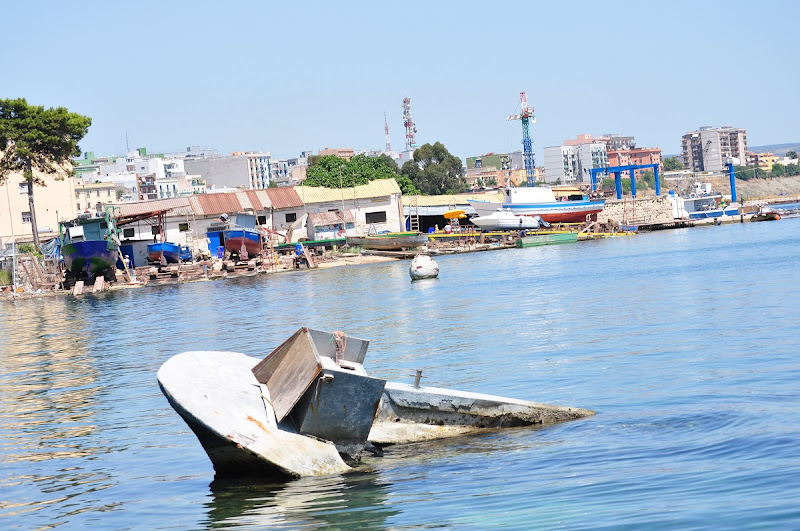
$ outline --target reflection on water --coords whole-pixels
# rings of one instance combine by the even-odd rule
[[[385,527],[389,517],[399,513],[386,503],[390,485],[382,481],[374,472],[359,472],[342,476],[332,476],[317,478],[305,478],[281,484],[258,484],[251,481],[215,480],[210,486],[212,496],[207,505],[211,528],[248,527],[271,529],[306,527],[321,527],[337,529],[379,529]]]
[[[439,279],[410,282],[407,261],[73,297],[2,302],[0,313],[0,527],[125,529],[280,528],[389,529],[438,527],[463,529],[551,527],[798,527],[799,426],[790,420],[800,412],[796,339],[800,326],[793,308],[800,295],[800,220],[671,231],[589,243],[439,257]],[[520,428],[388,449],[383,458],[367,457],[354,474],[279,483],[214,481],[213,468],[193,433],[170,407],[157,387],[155,372],[171,355],[188,350],[233,350],[261,358],[302,326],[344,332],[371,341],[364,367],[374,376],[411,383],[415,369],[423,369],[424,384],[595,409],[596,417],[539,429]]]

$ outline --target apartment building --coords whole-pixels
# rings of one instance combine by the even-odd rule
[[[222,188],[231,188],[243,190],[268,188],[271,180],[273,180],[271,172],[271,157],[270,153],[254,152],[235,152],[226,157],[188,158],[183,160],[184,167],[187,174],[195,175],[204,180],[209,187]]]
[[[76,179],[75,187],[76,212],[103,212],[106,205],[119,203],[116,192],[116,185],[111,182],[103,182],[86,184],[82,180]]]
[[[766,153],[747,152],[746,154],[745,161],[747,166],[756,166],[768,172],[771,172],[774,164],[780,161],[773,153],[766,152]]]
[[[693,171],[720,172],[724,171],[728,158],[734,158],[740,161],[746,161],[747,145],[747,137],[744,129],[725,126],[718,128],[713,128],[709,126],[704,126],[695,131],[690,131],[682,136],[682,156],[685,168]]]

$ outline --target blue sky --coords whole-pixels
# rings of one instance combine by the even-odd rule
[[[418,143],[440,141],[459,157],[521,149],[521,126],[505,119],[519,110],[519,91],[526,91],[538,119],[531,131],[539,165],[543,148],[583,133],[634,135],[640,146],[660,146],[666,155],[679,152],[681,134],[703,125],[744,127],[751,145],[800,141],[794,125],[800,122],[798,44],[800,2],[782,1],[558,2],[248,2],[231,0],[227,2],[185,1],[90,2],[15,2],[4,7],[0,43],[5,51],[0,77],[0,98],[25,97],[32,105],[63,106],[92,118],[94,122],[80,148],[101,155],[124,153],[127,139],[131,148],[146,147],[152,152],[179,151],[192,144],[223,151],[262,150],[282,159],[325,147],[384,148],[383,116],[386,111],[394,150],[404,147],[401,100],[410,96]]]

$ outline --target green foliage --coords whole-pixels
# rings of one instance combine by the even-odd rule
[[[800,175],[800,165],[796,163],[791,163],[786,165],[785,169],[787,177],[788,176],[793,176]]]
[[[793,159],[798,159],[798,155],[796,151],[788,151],[786,155],[788,158]]]
[[[56,174],[60,165],[68,162],[82,153],[77,143],[85,136],[91,123],[91,118],[70,112],[62,107],[45,109],[41,106],[28,105],[25,99],[0,99],[0,147],[3,151],[0,157],[0,184],[11,172],[20,171],[31,182],[44,185],[43,181],[32,174],[33,169],[49,175]]]
[[[268,188],[277,188],[278,186],[278,184],[276,180],[271,180],[269,183]]]
[[[770,174],[774,177],[781,177],[785,175],[786,174],[784,165],[779,163],[774,163]]]
[[[636,180],[637,192],[640,190],[655,189],[655,180],[654,173],[650,170],[643,172],[641,176]]]
[[[376,179],[382,179],[395,178],[403,194],[415,195],[419,193],[410,180],[400,175],[389,165],[385,161],[383,157],[368,157],[362,153],[353,157],[348,161],[333,155],[321,156],[313,156],[309,158],[309,165],[306,179],[303,184],[309,186],[322,186],[330,188],[338,188],[362,185]]]
[[[28,243],[23,243],[18,246],[18,252],[22,254],[29,253],[37,256],[41,256],[41,252],[32,244]]]
[[[0,285],[11,285],[13,281],[13,277],[12,273],[9,272],[4,270],[0,270]]]
[[[681,160],[677,157],[668,157],[663,160],[663,171],[674,171],[683,170],[684,166]]]
[[[414,151],[414,161],[408,160],[401,169],[401,175],[407,176],[413,184],[417,188],[425,195],[455,194],[468,191],[468,187],[462,171],[462,164],[460,158],[450,154],[443,144],[437,142],[432,145],[428,142]]]

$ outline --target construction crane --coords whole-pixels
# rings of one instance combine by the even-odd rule
[[[535,166],[534,155],[532,147],[532,142],[529,131],[529,123],[535,123],[533,108],[528,107],[527,97],[526,92],[520,92],[520,114],[509,116],[506,120],[521,120],[523,133],[523,155],[528,187],[535,187],[535,175],[534,170]]]

